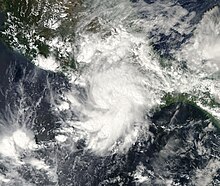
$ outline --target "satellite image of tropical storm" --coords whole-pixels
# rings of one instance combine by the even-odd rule
[[[0,0],[0,186],[220,186],[220,0]]]

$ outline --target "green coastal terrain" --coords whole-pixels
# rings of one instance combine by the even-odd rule
[[[53,0],[0,0],[0,41],[4,43],[13,50],[19,52],[31,61],[33,61],[39,55],[46,57],[53,55],[60,63],[63,69],[63,70],[67,69],[77,70],[77,62],[74,57],[74,54],[72,50],[74,44],[75,30],[78,20],[83,17],[83,10],[87,7],[83,4],[83,0],[69,0],[65,1]],[[166,93],[162,99],[162,103],[160,107],[155,110],[163,108],[173,104],[182,103],[190,105],[197,109],[201,110],[217,128],[220,128],[220,121],[202,108],[199,105],[211,108],[219,108],[220,104],[209,94],[209,92],[192,95],[172,92]],[[88,26],[88,31],[94,32],[98,31],[99,25],[97,20],[93,20]],[[176,59],[167,59],[162,56],[159,60],[163,68],[170,68],[170,63],[167,63],[167,61]]]

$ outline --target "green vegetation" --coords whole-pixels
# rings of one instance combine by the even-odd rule
[[[65,1],[55,0],[0,0],[0,11],[3,15],[4,18],[3,25],[0,25],[0,40],[5,43],[10,47],[19,52],[31,60],[33,60],[39,54],[47,57],[50,55],[54,55],[56,59],[60,61],[65,72],[68,68],[77,69],[77,63],[74,59],[73,53],[68,49],[74,41],[75,26],[79,18],[80,12],[83,9],[82,4],[82,0],[69,0]],[[220,107],[220,104],[214,100],[208,91],[195,95],[175,93],[169,93],[164,96],[162,100],[163,102],[161,108],[178,102],[192,105],[203,111],[205,115],[207,115],[214,124],[220,128],[220,122],[210,114],[197,105],[198,102],[211,108]],[[171,57],[164,57],[160,56],[158,51],[153,47],[153,43],[151,43],[153,56],[152,57],[157,58],[162,68],[171,68],[174,64],[178,68],[184,70],[188,69],[184,61],[178,63],[174,63],[176,60]],[[87,26],[86,31],[91,32],[99,32],[101,28],[98,18],[94,18]],[[54,39],[58,41],[54,43]]]
[[[21,53],[31,60],[35,58],[39,54],[40,54],[46,57],[51,54],[55,56],[61,63],[63,66],[67,65],[75,69],[76,64],[70,64],[74,62],[73,55],[63,46],[60,45],[63,43],[65,44],[74,40],[74,31],[77,20],[79,16],[78,15],[82,8],[82,0],[66,0],[68,1],[51,0],[0,0],[0,11],[3,15],[5,19],[3,26],[0,30],[0,40],[8,45],[8,46]],[[52,42],[56,38],[61,44],[54,43]]]
[[[215,107],[219,107],[220,105],[220,104],[216,102],[213,98],[206,99],[198,98],[197,96],[193,96],[185,93],[179,94],[181,93],[167,93],[162,99],[162,103],[160,107],[160,109],[161,109],[170,105],[177,103],[183,103],[191,105],[195,107],[201,111],[202,111],[204,115],[206,115],[215,126],[219,129],[220,129],[220,120],[216,118],[206,111],[200,107],[199,107],[197,103],[199,102],[206,106],[208,106],[211,108]],[[211,95],[207,93],[207,96],[209,96]]]

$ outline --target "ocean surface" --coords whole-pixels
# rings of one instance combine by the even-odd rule
[[[1,37],[0,48],[0,185],[5,186],[110,186],[124,185],[131,186],[215,186],[220,185],[220,45],[220,1],[214,0],[210,1],[200,0],[183,1],[161,0],[110,0],[86,0],[81,2],[83,7],[79,12],[73,29],[68,29],[67,37],[74,35],[74,39],[68,41],[56,35],[47,43],[51,51],[58,51],[58,57],[53,53],[45,55],[39,53],[34,57],[27,56],[27,48],[19,43],[16,32],[25,28],[13,26],[2,32],[5,22],[10,23],[9,15],[8,20],[0,13],[0,32],[6,37],[13,35],[13,43],[8,43]],[[64,66],[62,60],[66,58],[70,59],[74,58],[74,68]],[[37,50],[35,46],[31,35],[27,35],[30,46]],[[56,4],[58,10],[66,9],[60,4]],[[54,24],[54,32],[61,27]],[[60,20],[68,19],[64,16],[60,14]],[[54,10],[54,15],[60,13]]]

